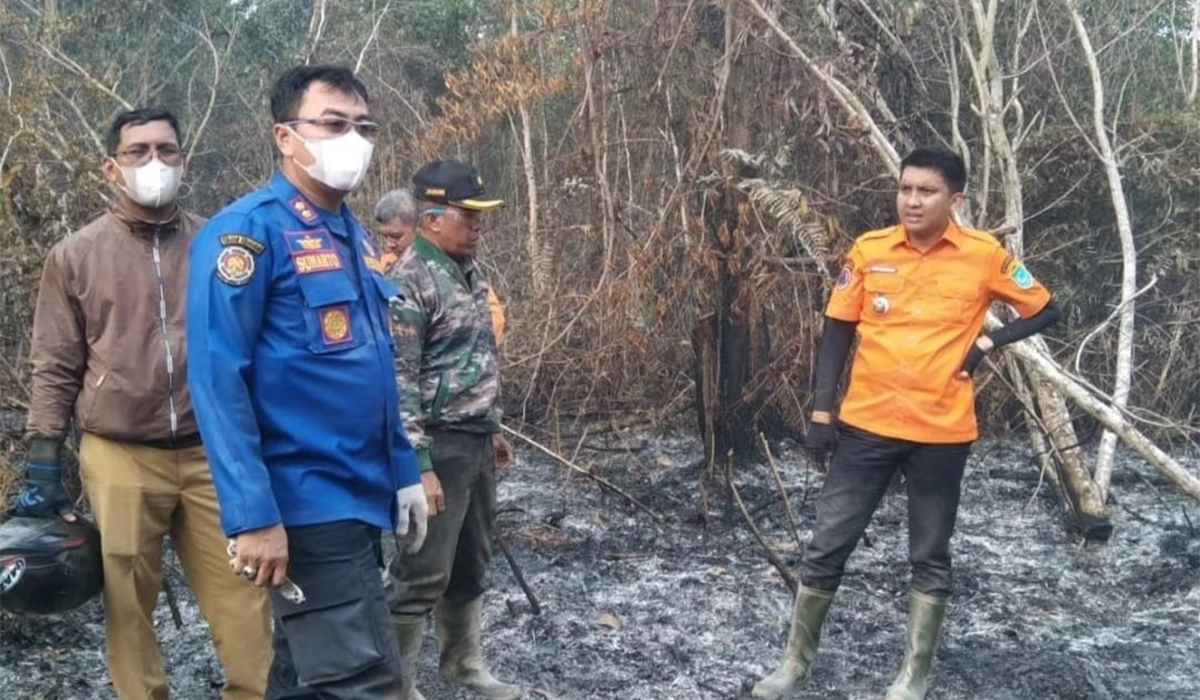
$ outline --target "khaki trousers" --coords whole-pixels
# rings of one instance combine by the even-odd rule
[[[186,576],[207,622],[226,677],[223,700],[262,700],[272,656],[269,597],[231,572],[213,484],[203,448],[161,449],[113,441],[85,433],[79,455],[84,488],[101,534],[108,662],[115,691],[121,700],[167,700],[168,690],[152,617],[162,584],[163,536],[170,534]]]

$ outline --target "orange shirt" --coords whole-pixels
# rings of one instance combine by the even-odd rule
[[[839,276],[826,310],[827,317],[857,323],[859,343],[854,357],[850,385],[839,415],[841,420],[854,427],[883,436],[924,443],[959,443],[977,439],[972,381],[956,377],[972,344],[979,336],[990,301],[997,300],[1011,304],[1023,318],[1038,314],[1050,300],[1050,293],[988,233],[960,228],[952,222],[943,237],[924,254],[909,244],[903,225],[870,232],[858,237]]]
[[[487,291],[489,308],[491,314],[494,333],[497,346],[503,343],[506,325],[505,309],[490,284]]]

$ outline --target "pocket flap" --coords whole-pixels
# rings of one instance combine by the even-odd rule
[[[896,274],[884,273],[869,273],[865,276],[864,283],[864,289],[869,292],[898,294],[904,287],[904,278]]]
[[[356,300],[358,295],[346,274],[330,272],[321,274],[303,276],[299,278],[299,286],[306,305],[310,308],[317,308]]]

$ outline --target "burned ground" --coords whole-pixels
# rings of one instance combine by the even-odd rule
[[[487,652],[497,675],[525,684],[530,698],[706,700],[748,697],[751,683],[772,669],[784,645],[791,606],[788,591],[730,504],[718,476],[711,482],[707,524],[699,516],[697,444],[666,437],[639,451],[582,451],[579,458],[662,514],[661,523],[530,450],[520,449],[520,464],[500,485],[500,530],[544,608],[535,616],[497,549],[485,614]],[[1125,456],[1117,471],[1114,538],[1106,546],[1084,545],[1067,533],[1048,485],[1039,488],[1027,452],[1013,444],[981,443],[968,467],[956,541],[956,594],[937,661],[930,700],[1095,700],[1200,698],[1200,508],[1165,484],[1142,462]],[[813,676],[793,697],[806,700],[879,699],[900,664],[904,641],[906,580],[905,498],[897,493],[886,498],[856,554],[829,616]],[[100,604],[97,600],[65,616],[40,618],[4,616],[0,652],[0,681],[8,698],[109,699]],[[174,698],[219,698],[220,673],[199,615],[186,589],[176,581],[185,627],[176,631],[164,603],[156,613]],[[749,508],[790,566],[800,557],[767,466],[746,463],[737,467],[736,482]],[[820,480],[799,451],[785,447],[777,460],[803,530],[810,527]],[[443,686],[436,678],[433,635],[428,633],[419,682],[429,699],[464,700],[471,696]]]

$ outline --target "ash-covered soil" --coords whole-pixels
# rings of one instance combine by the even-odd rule
[[[528,698],[587,700],[611,699],[710,700],[748,697],[753,682],[773,668],[785,643],[791,608],[790,594],[730,502],[720,473],[709,482],[707,524],[700,516],[698,445],[694,440],[640,436],[636,451],[611,451],[620,444],[598,442],[577,457],[663,515],[660,522],[520,444],[517,467],[500,483],[500,530],[544,608],[535,616],[497,547],[485,613],[485,646],[496,675],[524,684]],[[1039,485],[1027,451],[1019,442],[978,444],[968,466],[955,544],[956,591],[928,700],[1186,700],[1200,697],[1200,507],[1160,479],[1152,469],[1131,456],[1122,456],[1114,488],[1115,535],[1106,545],[1085,545],[1068,533],[1049,485]],[[888,495],[851,563],[827,622],[812,678],[792,696],[804,700],[879,700],[898,669],[904,648],[908,575],[904,495]],[[102,607],[95,601],[65,616],[41,618],[0,617],[0,684],[7,699],[113,699],[104,661]],[[164,601],[156,614],[174,698],[218,699],[221,674],[190,593],[176,580],[185,625],[176,631]],[[800,555],[767,465],[738,464],[734,481],[764,533],[793,567]],[[821,479],[799,450],[785,444],[776,459],[803,532],[811,527]],[[429,631],[422,661],[421,689],[430,700],[467,700],[471,695],[445,686],[437,679],[435,641]],[[1185,462],[1193,472],[1200,471],[1200,459]]]

